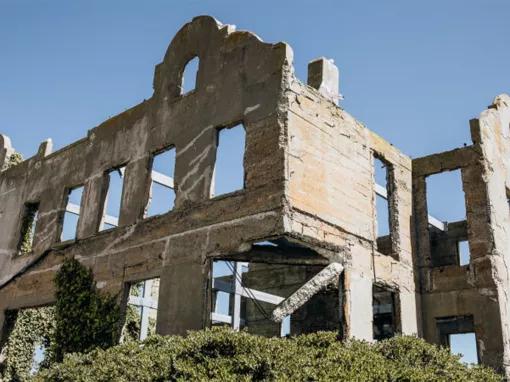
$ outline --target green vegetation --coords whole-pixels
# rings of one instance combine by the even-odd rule
[[[46,349],[46,360],[53,358],[48,347],[53,338],[55,328],[54,311],[53,307],[42,307],[38,308],[25,309],[21,311],[7,311],[7,323],[10,334],[6,342],[2,348],[2,354],[5,358],[5,362],[0,363],[0,380],[11,381],[24,381],[28,379],[33,365],[33,356],[36,345],[42,345]],[[45,366],[44,362],[41,366]]]
[[[19,153],[16,152],[10,155],[7,165],[7,168],[10,168],[22,162],[23,162],[23,156]]]
[[[38,210],[38,204],[30,204],[25,204],[25,210],[22,222],[21,230],[22,234],[18,247],[18,253],[21,255],[30,253],[32,250],[33,239],[35,231],[35,227],[37,218],[36,218]]]
[[[56,288],[56,300],[55,309],[56,317],[55,340],[53,344],[53,352],[57,361],[61,361],[66,353],[85,353],[97,347],[102,348],[107,348],[117,343],[119,338],[120,324],[120,311],[115,297],[101,294],[97,291],[91,270],[83,266],[76,259],[66,259],[55,278]]]
[[[164,337],[154,336],[143,342],[129,342],[106,350],[98,349],[86,354],[73,354],[66,356],[63,363],[54,365],[35,377],[36,381],[211,381],[421,381],[440,381],[485,382],[502,381],[501,377],[490,370],[479,366],[468,367],[459,362],[459,357],[450,354],[447,349],[441,349],[413,337],[398,337],[372,344],[359,341],[340,342],[333,331],[287,338],[268,338],[251,335],[244,332],[236,333],[226,329],[215,329],[190,333],[186,338],[175,336]]]

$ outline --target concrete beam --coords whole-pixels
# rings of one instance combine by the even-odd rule
[[[335,280],[342,273],[344,269],[343,265],[336,263],[332,263],[322,270],[290,296],[281,303],[273,310],[271,318],[274,322],[280,322],[287,316],[293,313],[307,302],[315,294]]]

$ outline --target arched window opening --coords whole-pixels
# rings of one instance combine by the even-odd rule
[[[181,90],[181,94],[184,95],[195,90],[196,86],[196,82],[199,68],[199,58],[196,56],[186,63],[182,77]]]

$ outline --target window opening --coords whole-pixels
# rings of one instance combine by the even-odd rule
[[[376,341],[393,337],[396,333],[396,326],[395,298],[396,300],[395,292],[386,288],[380,286],[374,285],[373,290],[373,336]]]
[[[461,355],[461,362],[469,364],[478,364],[477,345],[476,340],[476,336],[474,332],[467,332],[469,333],[453,334],[449,334],[449,340],[451,352],[453,354],[457,354]]]
[[[244,188],[244,179],[245,175],[244,166],[245,140],[245,130],[243,124],[239,124],[231,128],[224,128],[218,131],[218,138],[216,158],[211,195],[215,196],[236,191]]]
[[[235,330],[244,329],[253,334],[269,336],[284,336],[315,332],[321,330],[340,330],[340,302],[337,282],[317,293],[291,314],[289,314],[279,323],[271,319],[272,312],[276,307],[324,268],[323,266],[300,265],[280,265],[249,262],[238,262],[219,260],[212,263],[212,284],[213,296],[211,318],[213,326],[229,326]]]
[[[459,263],[461,266],[466,265],[470,263],[470,256],[469,243],[467,240],[463,240],[458,242]]]
[[[123,189],[123,185],[125,170],[125,166],[111,170],[107,173],[108,179],[108,189],[106,199],[104,205],[100,231],[116,227],[118,226],[119,219],[121,208]]]
[[[442,222],[452,222],[466,220],[465,198],[462,185],[461,170],[453,170],[431,175],[426,178],[427,205],[428,213],[433,216],[438,220]]]
[[[18,246],[18,253],[21,255],[31,253],[35,234],[35,229],[37,224],[39,207],[39,203],[26,203],[24,207],[22,222],[21,226],[20,239]]]
[[[63,218],[61,237],[60,241],[74,240],[76,236],[80,211],[81,202],[84,188],[82,186],[74,188],[68,190],[66,197],[67,200]]]
[[[390,165],[382,159],[374,155],[374,170],[376,214],[377,238],[376,242],[377,246],[377,250],[381,253],[388,255],[392,255],[391,230],[391,222],[389,198],[390,194],[390,190],[388,181],[389,177]]]
[[[184,95],[196,89],[196,85],[199,67],[199,57],[195,57],[189,60],[185,66],[182,77],[181,94]]]
[[[139,340],[143,340],[148,337],[155,334],[158,308],[160,278],[154,278],[137,282],[130,285],[127,305],[126,310],[126,318],[123,330],[122,341]]]
[[[152,162],[150,195],[146,212],[147,217],[163,214],[173,209],[175,200],[174,179],[174,175],[176,151],[174,147],[158,154],[154,155]]]

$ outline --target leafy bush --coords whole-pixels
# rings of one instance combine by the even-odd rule
[[[36,381],[236,381],[432,381],[487,381],[502,381],[502,378],[489,369],[478,366],[469,367],[459,362],[459,357],[415,337],[398,337],[372,344],[360,341],[339,342],[335,333],[326,332],[287,338],[268,338],[251,335],[245,332],[237,333],[225,328],[192,332],[185,338],[176,336],[154,336],[143,342],[129,342],[106,350],[98,349],[86,354],[71,354],[65,357],[64,362],[42,371],[35,377]]]
[[[119,337],[120,311],[114,296],[100,294],[96,289],[92,271],[82,265],[76,259],[66,259],[55,277],[56,291],[56,302],[55,306],[56,324],[52,353],[57,361],[61,361],[66,353],[86,352],[98,347],[107,348],[117,343]]]

